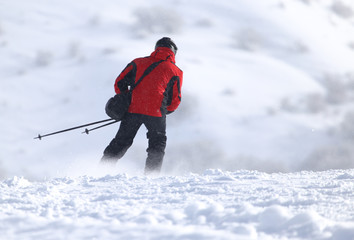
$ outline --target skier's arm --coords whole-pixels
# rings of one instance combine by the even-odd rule
[[[115,82],[114,86],[116,94],[118,94],[120,93],[128,90],[128,86],[132,86],[133,83],[134,85],[134,81],[136,70],[136,66],[134,62],[130,62],[126,67],[120,74],[116,79]]]
[[[171,113],[177,109],[181,101],[181,89],[183,80],[183,76],[182,74],[179,76],[175,76],[173,80],[173,84],[170,90],[169,91],[169,98],[170,98],[167,105],[167,109],[168,113]]]

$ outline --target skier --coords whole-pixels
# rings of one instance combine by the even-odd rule
[[[134,84],[142,77],[144,77],[132,92],[132,97],[130,107],[122,120],[118,131],[115,137],[105,149],[100,163],[116,163],[118,159],[122,158],[128,149],[132,145],[135,135],[143,123],[147,129],[148,146],[147,151],[147,157],[145,167],[145,174],[155,173],[159,173],[162,165],[166,144],[166,115],[176,110],[181,101],[181,89],[183,77],[183,72],[175,64],[175,57],[177,50],[176,44],[169,37],[164,37],[156,42],[154,53],[153,51],[149,57],[138,58],[129,63],[127,66],[116,79],[114,87],[117,94],[128,90],[128,85]],[[151,70],[145,71],[149,66]]]

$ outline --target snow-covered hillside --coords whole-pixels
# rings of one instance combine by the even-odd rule
[[[202,172],[208,168],[218,168],[227,170],[253,169],[271,172],[277,171],[318,170],[353,167],[353,126],[354,73],[353,69],[354,51],[353,3],[349,1],[302,1],[298,0],[286,1],[277,0],[257,1],[163,1],[159,0],[122,2],[118,1],[50,1],[17,1],[1,1],[0,13],[1,91],[1,144],[0,159],[3,176],[23,175],[33,178],[41,178],[45,176],[64,176],[69,164],[84,161],[90,165],[98,163],[104,148],[114,135],[118,126],[111,126],[87,136],[72,132],[48,138],[40,142],[32,140],[37,135],[107,118],[103,109],[107,99],[113,95],[113,81],[129,61],[136,57],[150,54],[157,39],[165,35],[173,37],[180,48],[176,62],[184,71],[183,102],[179,110],[168,119],[168,146],[163,172],[168,173]],[[142,129],[124,161],[140,168],[144,161],[146,144],[145,134]]]
[[[152,239],[353,239],[354,135],[354,2],[350,0],[192,0],[76,1],[62,0],[0,1],[0,209],[0,238],[13,239],[79,239],[141,239],[143,235]],[[146,153],[147,142],[144,128],[140,130],[132,147],[114,169],[101,169],[98,165],[103,150],[117,132],[118,124],[95,131],[87,135],[78,130],[38,140],[32,139],[39,135],[107,118],[104,111],[105,102],[114,94],[113,85],[115,78],[132,58],[150,55],[156,41],[163,36],[171,36],[178,46],[177,65],[185,72],[181,107],[168,120],[166,155],[160,177],[150,178],[142,176]]]

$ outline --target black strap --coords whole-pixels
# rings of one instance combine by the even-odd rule
[[[132,85],[130,91],[134,90],[133,89],[137,87],[137,86],[143,79],[144,78],[155,69],[158,65],[164,61],[166,60],[161,60],[157,62],[155,62],[148,67],[144,72],[142,76],[140,78],[135,84],[133,87]]]

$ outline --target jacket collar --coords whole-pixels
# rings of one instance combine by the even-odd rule
[[[174,63],[175,63],[175,56],[171,49],[167,47],[159,47],[153,52],[152,52],[150,56],[161,60],[168,60]]]

